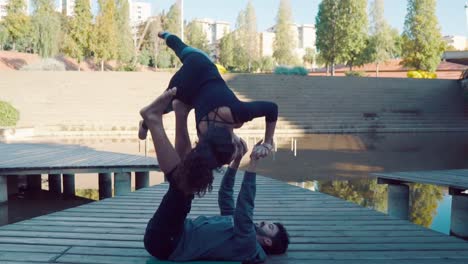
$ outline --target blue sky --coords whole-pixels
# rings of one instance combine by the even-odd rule
[[[248,0],[184,0],[184,13],[185,19],[189,21],[195,18],[212,18],[218,20],[223,20],[231,23],[231,27],[235,26],[236,18],[240,10],[245,8]],[[465,12],[464,8],[465,0],[437,0],[437,14],[443,35],[467,35],[467,24],[465,18]],[[258,30],[263,31],[274,24],[276,15],[280,0],[253,0],[253,4],[257,15]],[[314,24],[320,0],[290,0],[294,19],[295,22],[301,24]],[[385,17],[390,24],[401,32],[403,28],[404,21],[406,13],[407,0],[385,0]],[[162,10],[167,10],[176,0],[139,0],[152,3],[153,7],[153,12],[158,13]]]

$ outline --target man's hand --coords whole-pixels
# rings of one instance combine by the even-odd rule
[[[269,155],[273,150],[273,146],[270,144],[263,142],[263,140],[260,140],[254,147],[250,156],[252,160],[253,159],[258,159],[263,158]]]
[[[252,172],[256,172],[256,168],[259,160],[262,158],[266,157],[271,151],[269,150],[265,151],[265,147],[263,143],[262,145],[263,140],[258,141],[254,147],[253,146],[252,152],[250,155],[250,161],[248,166],[247,171]]]

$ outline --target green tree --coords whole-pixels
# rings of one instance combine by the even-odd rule
[[[323,0],[319,5],[318,13],[316,17],[316,47],[319,53],[319,57],[326,65],[328,74],[329,67],[331,70],[331,75],[335,76],[335,64],[339,63],[339,61],[342,51],[341,45],[339,41],[345,29],[343,23],[340,22],[339,5],[341,1],[329,0]]]
[[[6,15],[3,22],[9,37],[12,45],[12,48],[15,52],[18,42],[24,38],[29,31],[30,25],[30,20],[26,13],[26,0],[10,0],[6,6]]]
[[[436,15],[436,0],[408,0],[407,13],[404,26],[402,50],[403,61],[403,65],[420,70],[434,72],[441,61],[441,56],[444,51],[445,47],[440,31],[440,29]]]
[[[258,60],[258,68],[260,71],[261,72],[271,72],[274,70],[275,64],[275,63],[273,58],[269,56],[265,56]]]
[[[316,58],[316,54],[315,49],[311,48],[306,48],[305,52],[305,56],[304,54],[303,59],[304,63],[308,63],[309,64],[314,65]]]
[[[94,53],[95,58],[100,62],[101,67],[101,71],[104,71],[104,62],[112,59],[116,59],[117,55],[117,45],[116,26],[115,21],[116,11],[115,0],[100,0],[98,1],[100,8],[99,12],[96,18],[96,22],[93,30],[94,34],[92,36],[93,40],[92,49]]]
[[[253,63],[259,59],[259,41],[257,29],[257,23],[255,10],[253,6],[252,1],[250,0],[247,5],[245,10],[243,10],[239,13],[237,21],[237,27],[236,32],[238,39],[237,44],[238,42],[239,53],[237,57],[239,61],[238,64],[241,69],[249,72],[254,71]]]
[[[3,50],[6,43],[8,39],[8,33],[3,23],[0,23],[0,50]]]
[[[281,0],[276,19],[275,32],[276,33],[275,38],[273,45],[273,56],[278,63],[284,65],[289,65],[297,63],[297,59],[294,53],[294,49],[296,46],[292,29],[293,22],[292,17],[292,13],[290,4],[289,0]]]
[[[235,68],[235,64],[234,60],[235,54],[235,39],[234,32],[230,32],[232,33],[225,34],[224,36],[220,41],[220,45],[219,62],[229,70],[231,70]]]
[[[233,39],[234,37],[233,46],[233,51],[235,51],[235,56],[233,56],[233,65],[236,70],[244,72],[249,70],[249,60],[247,52],[246,43],[248,41],[246,21],[246,14],[245,10],[241,10],[238,15],[236,23],[236,29],[233,33]]]
[[[172,33],[181,37],[181,11],[179,1],[171,6],[167,14],[167,15],[162,14],[162,24],[163,30],[168,31]],[[179,60],[175,54],[166,47],[159,51],[164,53],[161,59],[165,59],[167,55],[165,54],[169,54],[170,58],[170,67],[174,67],[179,64]]]
[[[376,72],[377,78],[379,75],[379,68],[380,64],[385,62],[389,60],[394,52],[395,48],[395,42],[392,35],[391,28],[385,20],[384,15],[384,0],[375,0],[371,5],[371,29],[370,31],[371,35],[370,42],[373,49],[372,60],[376,65]]]
[[[186,27],[185,32],[185,39],[187,44],[191,46],[199,49],[203,51],[209,55],[210,51],[208,45],[208,41],[207,37],[202,28],[200,24],[195,21],[191,21]]]
[[[344,50],[342,55],[342,60],[347,62],[347,64],[352,72],[354,66],[360,66],[368,62],[368,53],[365,51],[368,43],[368,30],[367,7],[367,0],[342,0],[340,7],[340,14],[342,14],[342,18],[340,22],[345,24],[344,28],[346,28],[342,40],[342,46]]]
[[[393,28],[390,29],[390,33],[392,40],[393,45],[394,43],[394,48],[391,54],[391,58],[401,58],[402,56],[402,48],[403,38],[400,34],[397,29]]]
[[[90,56],[91,42],[90,44],[93,26],[92,21],[93,17],[91,11],[90,2],[87,0],[76,0],[74,8],[74,14],[69,20],[67,29],[65,34],[64,45],[63,49],[64,53],[71,57],[76,59],[78,63],[78,70],[80,70],[80,65],[86,56]]]
[[[410,219],[412,222],[425,227],[430,227],[431,224],[436,213],[439,201],[442,200],[443,196],[442,188],[437,186],[424,184],[414,184],[411,186],[410,199],[411,206],[410,211]]]
[[[176,2],[176,3],[171,6],[166,16],[164,17],[163,22],[163,26],[164,30],[171,32],[171,33],[176,35],[181,36],[181,11],[179,3],[179,1]]]
[[[55,2],[52,0],[34,0],[33,3],[36,8],[34,13],[32,17],[32,24],[33,32],[34,46],[40,56],[44,58],[51,57],[57,54],[59,50],[60,42],[61,26],[60,15],[55,10]]]
[[[147,32],[143,35],[146,25],[141,27],[138,34],[142,38],[140,47],[139,53],[141,58],[139,60],[141,64],[150,66],[154,67],[158,66],[157,60],[160,49],[164,49],[164,45],[159,45],[162,41],[158,36],[158,32],[162,31],[162,27],[161,16],[157,16],[149,22]],[[148,63],[141,63],[146,62]]]
[[[125,63],[130,63],[134,57],[135,53],[135,47],[131,30],[129,18],[129,4],[128,0],[116,0],[116,7],[117,11],[116,16],[116,20],[117,46],[117,58],[120,62]]]
[[[347,0],[324,0],[320,3],[318,13],[316,17],[316,47],[320,55],[320,57],[331,70],[331,75],[335,76],[335,65],[340,62],[347,63],[351,70],[354,65],[361,65],[366,62],[366,58],[367,30],[367,15],[366,10],[367,4],[367,0],[357,0],[353,1]]]

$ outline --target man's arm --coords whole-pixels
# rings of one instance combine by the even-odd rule
[[[238,196],[237,203],[234,216],[234,233],[238,236],[247,236],[255,234],[255,229],[253,219],[254,203],[256,192],[256,169],[258,160],[251,155],[251,159],[248,167],[246,172],[245,172],[241,188]],[[258,143],[254,148],[252,152],[256,152],[255,151],[259,146]]]
[[[228,169],[223,177],[220,188],[218,192],[218,203],[220,210],[220,214],[224,216],[225,215],[233,215],[235,208],[233,194],[233,189],[235,182],[235,177],[242,158],[247,151],[247,146],[245,142],[241,138],[242,150],[239,154],[231,163],[228,168]]]
[[[221,215],[224,216],[229,215],[233,215],[235,207],[234,203],[233,192],[233,188],[235,183],[235,179],[237,168],[234,168],[230,165],[223,177],[220,188],[218,192],[218,203]]]

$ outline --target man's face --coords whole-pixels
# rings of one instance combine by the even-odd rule
[[[278,226],[271,222],[263,221],[262,221],[258,223],[255,223],[255,227],[257,235],[272,238],[279,232]]]

